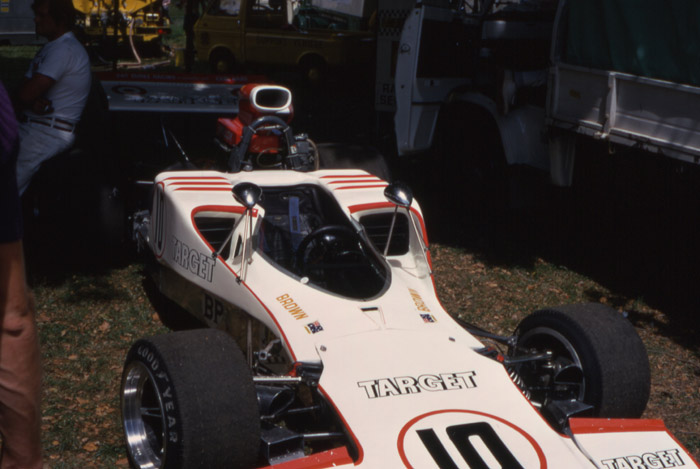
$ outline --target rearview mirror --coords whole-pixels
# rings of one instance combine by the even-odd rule
[[[391,203],[404,208],[410,207],[413,199],[413,195],[411,189],[405,183],[399,182],[394,182],[386,187],[384,191],[384,195]]]
[[[262,189],[255,184],[247,182],[243,182],[235,185],[232,190],[233,196],[235,200],[246,208],[243,218],[244,225],[243,228],[243,240],[240,272],[236,280],[239,284],[245,280],[247,271],[247,267],[251,260],[248,256],[247,244],[251,241],[253,225],[252,218],[253,207],[262,199]]]
[[[232,190],[234,199],[245,207],[250,210],[259,202],[262,196],[262,189],[258,186],[252,183],[246,182],[242,182],[234,186]]]
[[[387,257],[394,230],[399,208],[406,209],[408,219],[410,220],[421,248],[421,252],[429,272],[432,273],[427,255],[427,247],[424,241],[422,232],[418,227],[411,212],[411,206],[413,199],[413,195],[411,190],[405,183],[399,182],[395,182],[388,185],[384,191],[384,195],[395,207],[384,251],[384,257]]]

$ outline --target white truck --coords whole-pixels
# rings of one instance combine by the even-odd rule
[[[700,2],[658,2],[651,0],[462,0],[458,2],[432,0],[416,3],[402,26],[396,62],[396,110],[394,122],[399,154],[406,155],[438,147],[445,162],[461,160],[483,175],[510,165],[524,165],[547,170],[554,185],[571,186],[577,137],[590,138],[653,152],[687,162],[700,164],[700,33],[696,25],[700,15]]]

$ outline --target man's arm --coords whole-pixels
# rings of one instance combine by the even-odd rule
[[[39,73],[34,73],[32,77],[24,81],[21,85],[16,95],[16,100],[15,104],[17,109],[22,110],[30,110],[37,114],[46,114],[53,111],[52,102],[44,97],[48,91],[56,82],[53,78]]]

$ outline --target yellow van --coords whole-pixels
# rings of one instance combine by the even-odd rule
[[[207,61],[212,72],[233,72],[248,64],[287,66],[298,66],[307,78],[315,80],[328,68],[374,66],[376,0],[251,0],[213,0],[195,26],[195,46],[198,60]]]

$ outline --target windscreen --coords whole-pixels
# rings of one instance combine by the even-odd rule
[[[260,231],[258,245],[261,252],[285,272],[300,278],[303,282],[341,296],[356,299],[368,299],[376,297],[386,288],[389,278],[389,270],[384,260],[371,245],[362,232],[358,232],[331,195],[315,185],[299,185],[290,187],[263,188],[263,199],[260,204],[266,210]]]

